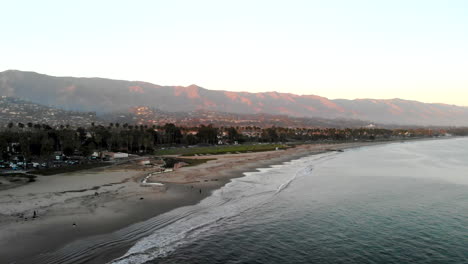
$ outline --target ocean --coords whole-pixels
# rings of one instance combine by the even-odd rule
[[[336,152],[313,155],[245,174],[243,178],[237,178],[196,205],[176,209],[164,215],[158,216],[161,227],[134,245],[123,257],[116,259],[113,263],[468,263],[468,138],[444,139],[389,144],[350,149],[342,153]]]

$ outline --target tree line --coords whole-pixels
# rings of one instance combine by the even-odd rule
[[[0,133],[0,148],[2,152],[3,159],[7,159],[11,154],[22,154],[25,158],[36,157],[46,157],[57,151],[61,151],[65,155],[70,156],[75,155],[88,156],[95,151],[118,151],[132,153],[152,153],[155,149],[171,145],[224,144],[230,144],[248,142],[274,142],[331,140],[337,141],[356,140],[373,140],[377,138],[384,138],[410,136],[423,136],[434,135],[435,131],[423,130],[396,130],[368,128],[351,128],[341,129],[329,128],[325,129],[272,127],[268,128],[252,127],[216,127],[212,125],[201,125],[197,127],[185,127],[172,124],[166,124],[162,126],[134,125],[128,124],[110,123],[106,126],[92,124],[87,127],[72,127],[68,125],[63,125],[56,127],[52,127],[46,124],[20,123],[15,124],[9,123]]]

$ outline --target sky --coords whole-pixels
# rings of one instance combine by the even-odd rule
[[[57,76],[96,77],[146,81],[161,85],[198,85],[207,89],[256,92],[273,91],[301,94],[313,94],[335,99],[375,98],[380,99],[397,98],[468,106],[468,1],[462,0],[393,0],[389,1],[333,0],[286,0],[282,1],[244,0],[189,0],[135,0],[131,1],[107,0],[54,1],[48,0],[0,0],[0,71],[11,69],[37,72]]]

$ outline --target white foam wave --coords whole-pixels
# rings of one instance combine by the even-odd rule
[[[210,234],[210,231],[216,230],[226,224],[226,220],[235,217],[244,212],[261,205],[271,200],[274,196],[287,188],[296,179],[310,174],[313,169],[311,162],[315,162],[333,157],[335,154],[326,153],[287,162],[282,165],[277,165],[267,168],[262,168],[255,172],[245,173],[245,177],[233,180],[222,188],[216,191],[191,209],[192,213],[162,228],[156,230],[153,234],[140,240],[123,256],[113,261],[114,264],[143,263],[156,258],[162,257],[173,251],[181,245]]]

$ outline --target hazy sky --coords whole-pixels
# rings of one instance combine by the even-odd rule
[[[277,91],[304,94],[315,94],[331,98],[399,98],[464,105],[468,106],[468,1],[464,0],[402,0],[336,1],[332,0],[236,1],[171,0],[95,1],[0,0],[1,7],[0,24],[0,71],[11,69],[34,71],[51,75],[97,77],[146,81],[163,85],[184,85],[196,84],[209,89],[244,91]]]

